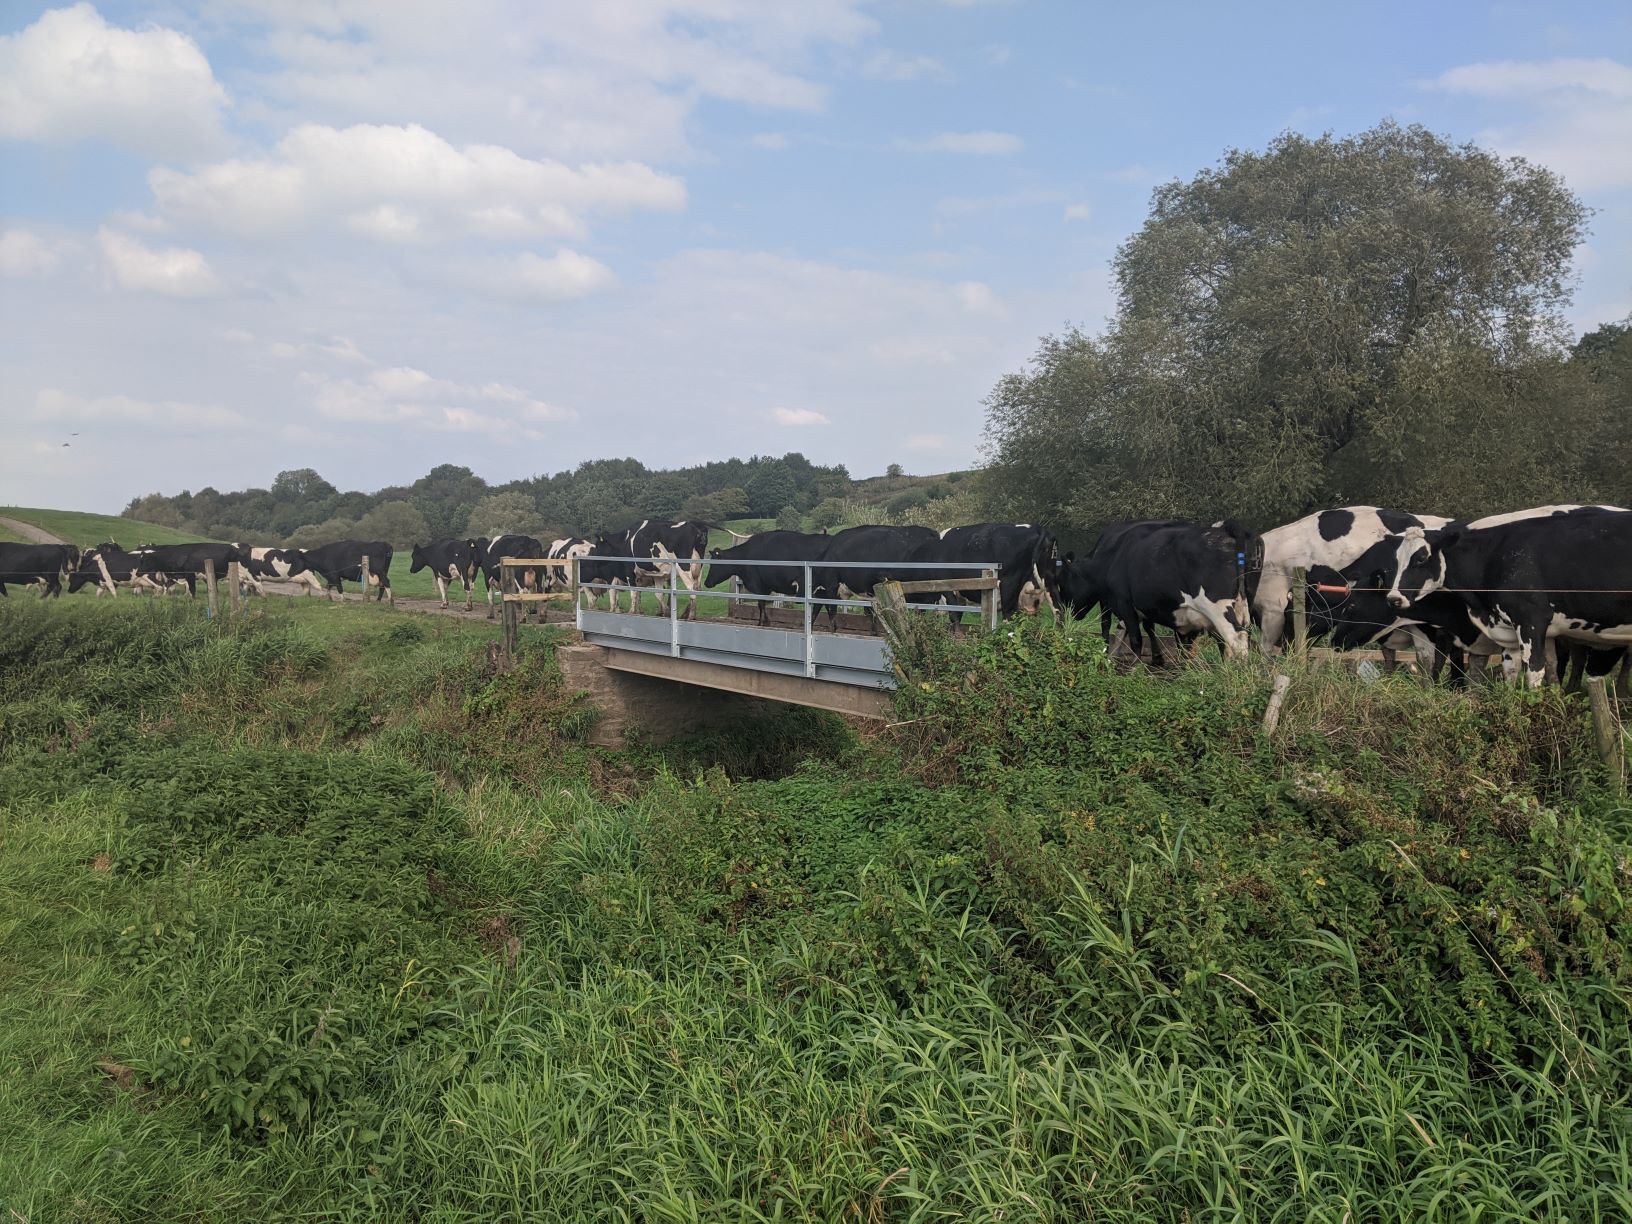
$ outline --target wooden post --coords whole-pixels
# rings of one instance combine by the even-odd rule
[[[502,650],[506,665],[513,665],[518,636],[518,601],[505,598],[502,603]]]
[[[217,611],[217,594],[216,577],[213,559],[205,558],[204,569],[207,592],[207,615],[213,619]]]
[[[1293,626],[1293,649],[1301,654],[1307,650],[1307,571],[1302,568],[1294,568],[1293,573],[1292,614]]]
[[[236,616],[242,613],[242,603],[241,584],[242,580],[240,563],[236,561],[228,562],[227,573],[229,609]]]
[[[1263,721],[1263,729],[1266,736],[1273,736],[1277,728],[1282,705],[1291,682],[1290,675],[1282,673],[1276,675],[1273,685],[1272,692]]]
[[[1613,787],[1616,793],[1624,795],[1626,791],[1626,761],[1620,724],[1611,703],[1606,677],[1592,677],[1585,681],[1598,751],[1611,775]]]
[[[998,624],[998,591],[994,588],[989,588],[981,591],[981,613],[980,618],[982,626],[988,631],[995,631]],[[983,576],[996,576],[995,571],[983,571]]]
[[[363,601],[366,602],[368,597],[370,581],[370,562],[369,557],[365,555],[361,559],[360,571]]]

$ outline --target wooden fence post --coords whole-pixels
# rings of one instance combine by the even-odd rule
[[[1266,736],[1272,737],[1278,725],[1282,705],[1291,682],[1290,676],[1280,672],[1274,679],[1271,697],[1268,703],[1263,721],[1263,729]]]
[[[361,558],[360,571],[363,601],[366,603],[368,597],[370,581],[370,559],[366,555]]]
[[[236,561],[228,562],[227,571],[228,593],[230,611],[236,616],[241,615],[242,609],[241,583],[242,579],[240,563]]]
[[[1592,677],[1585,681],[1598,751],[1610,773],[1614,790],[1623,796],[1626,792],[1626,760],[1620,723],[1611,703],[1606,677]]]
[[[213,559],[206,558],[204,564],[204,571],[207,593],[207,615],[213,619],[217,612],[217,590],[215,569]]]
[[[502,652],[507,667],[513,665],[518,636],[518,601],[505,597],[501,593],[502,607]]]
[[[1307,650],[1307,571],[1302,568],[1294,568],[1293,573],[1292,615],[1293,625],[1293,642],[1294,650],[1301,654]]]

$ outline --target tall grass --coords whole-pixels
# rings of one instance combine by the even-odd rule
[[[1174,677],[1115,676],[1093,641],[1027,623],[997,636],[936,644],[894,730],[859,739],[829,717],[798,714],[657,752],[594,753],[541,640],[507,676],[486,670],[484,625],[402,634],[365,610],[300,608],[235,628],[156,608],[0,609],[0,1061],[0,1205],[20,1219],[193,1218],[766,1220],[1625,1219],[1632,1214],[1627,1010],[1626,815],[1605,789],[1576,706],[1553,695],[1426,693],[1408,685],[1300,676],[1274,744],[1257,731],[1267,679],[1250,668],[1203,668]]]

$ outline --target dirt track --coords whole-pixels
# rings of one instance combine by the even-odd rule
[[[32,524],[5,517],[0,517],[0,525],[22,537],[27,542],[42,544],[63,544],[67,542]]]

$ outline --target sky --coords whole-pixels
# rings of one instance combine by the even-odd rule
[[[410,482],[441,462],[466,465],[492,483],[571,468],[589,458],[632,456],[655,468],[791,450],[866,477],[894,464],[929,473],[980,462],[984,396],[1050,333],[1103,327],[1116,306],[1109,260],[1145,217],[1153,186],[1212,166],[1228,148],[1261,148],[1282,131],[1354,133],[1388,117],[1548,165],[1595,210],[1569,319],[1578,332],[1632,313],[1632,4],[1604,3],[1096,4],[1064,0],[110,0],[53,7],[0,0],[0,503],[116,512],[146,492],[265,487],[281,469],[309,466],[348,490]]]

